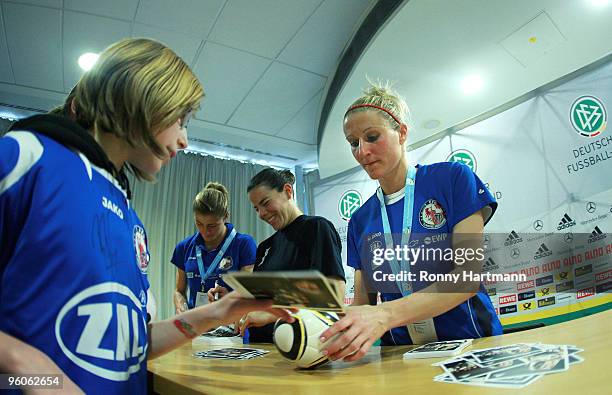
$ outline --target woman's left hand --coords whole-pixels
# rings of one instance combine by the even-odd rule
[[[387,320],[387,313],[377,306],[354,306],[348,308],[345,316],[328,329],[321,334],[321,342],[331,339],[325,346],[323,350],[331,360],[343,359],[348,362],[359,360],[366,354],[374,342],[380,338],[388,329],[386,324]],[[335,339],[332,338],[337,335]]]

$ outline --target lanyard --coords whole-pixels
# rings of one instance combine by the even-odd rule
[[[401,245],[403,246],[408,244],[410,238],[413,214],[416,169],[410,166],[406,175],[404,194],[403,219],[401,237]],[[390,248],[394,245],[393,236],[391,231],[389,219],[386,208],[383,192],[381,186],[377,190],[377,196],[380,204],[381,218],[382,219],[386,248]],[[390,266],[394,274],[399,274],[401,270],[401,263],[395,258],[389,262]],[[410,293],[406,281],[396,281],[400,291],[404,297]],[[410,265],[408,265],[408,272],[410,269]]]
[[[204,275],[204,266],[203,264],[201,247],[196,245],[196,254],[198,266],[200,272],[202,288],[202,292],[204,289],[204,285],[207,278],[209,278],[213,271],[217,268],[227,249],[233,240],[237,233],[234,227],[218,252],[215,258],[211,264],[208,269]]]

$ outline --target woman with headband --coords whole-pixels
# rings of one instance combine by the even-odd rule
[[[379,267],[374,264],[377,252],[393,249],[400,244],[423,246],[419,237],[443,240],[447,236],[455,251],[457,246],[479,247],[484,227],[495,211],[497,203],[480,179],[465,165],[458,163],[438,163],[413,167],[409,166],[405,148],[409,129],[406,119],[408,111],[404,100],[388,88],[372,84],[347,110],[344,119],[344,134],[354,157],[371,178],[379,182],[380,188],[352,216],[349,223],[347,245],[348,265],[355,268],[355,301],[343,318],[322,334],[321,338],[323,342],[339,334],[326,345],[324,352],[332,359],[357,360],[364,356],[374,342],[381,338],[381,345],[414,344],[497,335],[502,333],[501,325],[486,291],[479,282],[467,284],[469,289],[455,287],[445,291],[436,290],[441,284],[429,284],[417,290],[418,283],[409,278],[396,281],[380,282],[379,268],[387,268],[394,274],[401,274],[403,256],[385,256],[387,264]],[[441,270],[444,262],[429,262],[429,269]],[[405,272],[414,272],[416,267],[403,261]],[[458,253],[449,265],[460,265]],[[376,297],[379,290],[382,303],[376,306]]]

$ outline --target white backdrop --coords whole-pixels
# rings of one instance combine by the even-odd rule
[[[494,284],[487,284],[504,326],[576,312],[612,302],[609,291],[612,255],[612,239],[609,235],[612,225],[612,133],[601,121],[607,121],[606,109],[612,101],[612,62],[536,95],[511,108],[432,143],[408,152],[410,162],[423,164],[452,160],[462,160],[473,168],[500,203],[497,212],[486,228],[486,232],[507,236],[513,230],[522,239],[520,243],[493,251],[488,255],[504,267],[538,267],[529,278],[536,284],[543,283],[542,265],[550,267],[550,262],[561,261],[559,270],[591,274],[573,280],[573,292],[563,292],[563,278],[548,286],[550,292],[545,293],[536,285],[532,287],[535,294],[533,300],[519,301],[517,295],[526,288],[517,289],[516,284],[498,287]],[[336,226],[343,241],[343,258],[346,263],[346,233],[349,212],[343,212],[364,202],[373,194],[377,185],[362,169],[357,169],[320,181],[313,186],[315,214],[329,218]],[[572,106],[583,96],[595,97],[604,107],[589,107],[589,102],[579,101],[578,109],[582,120],[599,127],[599,134],[593,137],[583,136],[572,124]],[[566,248],[553,248],[567,233],[588,235]],[[347,303],[352,299],[353,269],[345,267],[347,274]],[[605,253],[601,256],[586,260],[589,251],[600,245]],[[544,242],[553,254],[540,259],[538,252]],[[572,265],[562,259],[580,254],[583,262]],[[603,236],[594,242],[586,237],[598,229]],[[510,256],[516,247],[521,255],[513,261]],[[589,167],[578,168],[577,161],[586,161]],[[362,198],[359,204],[355,194],[348,191],[355,191]],[[586,125],[581,131],[592,132]]]

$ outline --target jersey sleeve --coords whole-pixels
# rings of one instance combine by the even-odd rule
[[[179,242],[176,246],[174,250],[173,255],[171,259],[171,263],[172,263],[178,268],[184,271],[185,271],[185,246],[184,242]]]
[[[354,268],[356,270],[361,270],[361,261],[359,253],[359,250],[357,246],[358,242],[358,238],[355,234],[355,226],[353,221],[349,221],[348,225],[347,238],[347,265]]]
[[[334,227],[332,223],[323,218],[319,218],[316,223],[316,230],[313,236],[315,242],[312,246],[311,251],[311,263],[312,269],[318,270],[326,276],[333,276],[345,279],[345,275],[341,257],[341,241],[339,235]]]
[[[256,255],[257,247],[254,239],[249,235],[244,234],[242,242],[240,246],[239,257],[239,268],[255,264],[256,259]]]
[[[12,255],[25,221],[28,217],[31,198],[36,182],[36,173],[34,169],[43,153],[43,146],[36,136],[29,132],[11,132],[7,136],[0,138],[0,246],[0,273],[4,270],[4,266]]]
[[[452,184],[453,188],[452,195],[452,209],[449,218],[451,229],[461,221],[484,208],[484,224],[488,222],[497,208],[497,203],[488,189],[480,179],[467,165],[455,161],[452,168]]]

